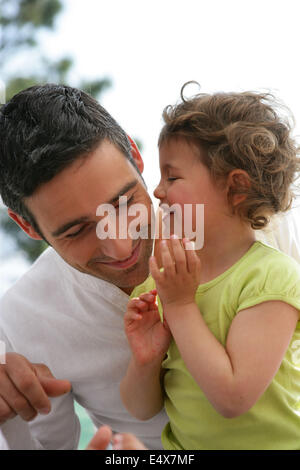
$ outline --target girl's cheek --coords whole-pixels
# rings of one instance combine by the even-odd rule
[[[187,204],[192,204],[195,202],[195,198],[191,192],[187,190],[178,184],[177,183],[176,189],[170,188],[167,192],[167,197],[168,203],[169,205],[178,204],[184,209],[184,205]]]

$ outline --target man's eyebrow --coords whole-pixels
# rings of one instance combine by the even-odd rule
[[[89,216],[82,216],[66,223],[61,226],[53,232],[51,233],[52,237],[57,237],[61,235],[72,227],[80,224],[89,220]],[[137,185],[138,181],[138,180],[135,179],[122,187],[115,196],[113,196],[110,200],[105,203],[108,204],[113,204],[118,201],[119,197],[125,194],[131,189]]]
[[[132,181],[123,186],[124,187],[120,189],[117,194],[110,199],[107,203],[109,204],[113,204],[117,202],[119,198],[120,197],[127,193],[128,191],[137,185],[138,181],[137,179],[136,179]]]
[[[58,229],[51,233],[52,237],[57,237],[59,236],[68,230],[72,227],[76,225],[78,225],[89,220],[89,217],[85,216],[81,216],[83,217],[78,218],[66,223],[58,228]]]

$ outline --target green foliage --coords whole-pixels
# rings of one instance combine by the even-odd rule
[[[6,83],[6,96],[7,100],[20,91],[36,84],[51,83],[62,83],[75,86],[87,92],[98,99],[103,92],[112,85],[109,78],[93,80],[82,79],[79,83],[72,84],[68,78],[73,66],[73,59],[69,57],[63,57],[54,61],[44,56],[39,47],[38,40],[38,32],[42,30],[54,30],[56,17],[63,10],[63,2],[59,0],[0,0],[0,78]],[[8,216],[4,209],[0,209],[0,228],[10,236],[14,243],[16,248],[22,250],[29,261],[34,261],[47,246],[45,242],[30,239]],[[26,63],[30,63],[30,73],[25,71],[20,73],[19,67],[11,68],[11,61],[20,56],[26,59]],[[140,139],[133,137],[140,151],[142,147]]]
[[[138,148],[141,153],[143,149],[143,145],[141,140],[137,137],[132,137]]]
[[[58,0],[19,0],[19,11],[15,18],[16,22],[18,26],[22,26],[26,24],[31,24],[36,27],[43,26],[51,28],[53,27],[55,18],[62,8],[62,3]]]
[[[5,210],[1,208],[0,213],[0,225],[1,229],[5,231],[11,238],[14,248],[23,252],[28,260],[32,262],[46,249],[48,245],[43,241],[38,241],[30,239],[16,224],[7,214]]]
[[[85,80],[81,81],[80,88],[81,89],[86,92],[95,97],[96,97],[102,94],[105,90],[111,86],[111,82],[110,80],[106,78],[106,79],[97,80],[93,81],[87,81]]]
[[[43,28],[53,28],[55,19],[57,15],[62,9],[62,2],[59,0],[0,0],[0,26],[1,30],[0,41],[0,63],[4,61],[12,52],[16,52],[17,48],[23,48],[35,46],[37,44],[35,36],[38,29]]]
[[[38,47],[37,34],[41,29],[53,29],[57,15],[62,9],[62,2],[58,0],[0,0],[0,62],[1,78],[6,84],[6,96],[7,100],[20,91],[35,84],[50,83],[69,83],[68,75],[73,65],[73,59],[69,57],[63,57],[55,61],[50,60],[41,54]],[[22,250],[29,261],[33,261],[43,252],[47,245],[44,241],[36,241],[27,236],[7,214],[6,210],[0,208],[0,226],[11,238],[16,248]],[[110,86],[112,82],[107,78],[89,81],[85,79],[79,83],[73,85],[86,91],[96,98]],[[23,55],[33,58],[30,70],[35,70],[35,73],[21,73],[18,69],[6,73],[11,57]]]

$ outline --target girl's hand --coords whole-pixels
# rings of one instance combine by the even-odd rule
[[[169,329],[165,321],[162,324],[159,313],[158,308],[155,302],[157,291],[153,290],[148,293],[140,295],[140,297],[131,299],[128,304],[127,311],[124,318],[125,330],[129,344],[136,362],[140,365],[147,365],[162,361],[169,347],[171,336]]]
[[[160,248],[163,271],[159,270],[155,257],[150,257],[150,272],[156,283],[158,294],[164,308],[168,305],[184,306],[189,304],[194,303],[196,290],[200,282],[201,268],[201,262],[194,249],[184,249],[180,241],[176,236],[172,235],[171,240],[171,245],[173,253],[173,260],[167,243],[164,239],[160,243]],[[188,239],[184,239],[183,242],[186,248],[188,243],[192,243]]]

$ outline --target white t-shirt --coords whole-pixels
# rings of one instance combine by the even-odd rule
[[[162,449],[160,435],[167,418],[164,412],[145,422],[139,421],[130,416],[121,403],[119,392],[119,383],[125,374],[130,356],[130,352],[123,326],[123,319],[129,297],[117,287],[109,283],[78,271],[69,266],[52,248],[48,248],[21,279],[0,300],[0,339],[6,343],[6,352],[14,351],[25,356],[30,362],[46,364],[56,378],[71,380],[72,391],[65,396],[51,399],[52,409],[49,415],[38,415],[29,425],[17,417],[1,425],[2,443],[0,438],[0,448],[21,449],[41,448],[48,449],[76,449],[79,441],[80,425],[74,410],[74,399],[85,408],[97,428],[102,424],[109,424],[114,431],[135,433],[149,449]]]
[[[161,449],[160,435],[167,418],[164,412],[145,422],[137,421],[129,415],[122,405],[119,394],[119,384],[127,368],[130,353],[123,327],[123,316],[127,306],[128,296],[114,285],[79,272],[64,262],[52,248],[48,248],[29,270],[4,296],[0,302],[0,340],[6,341],[7,351],[14,351],[24,355],[30,362],[46,364],[57,378],[68,379],[72,384],[72,392],[65,396],[52,399],[52,411],[48,416],[39,415],[29,425],[17,417],[1,425],[0,448],[19,449],[77,449],[80,430],[79,422],[74,410],[74,398],[87,410],[97,428],[103,423],[110,425],[114,431],[135,433],[149,449]],[[290,255],[300,262],[300,209],[295,208],[278,220],[274,227],[274,232],[257,232],[257,238],[264,241]]]
[[[292,257],[300,263],[300,201],[296,201],[295,206],[289,211],[273,219],[270,225],[264,230],[260,231],[256,231],[256,238],[261,241],[267,243]]]

